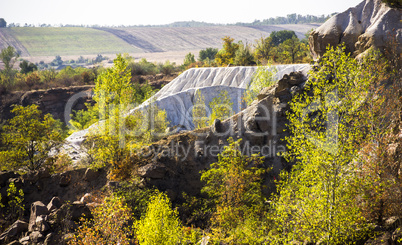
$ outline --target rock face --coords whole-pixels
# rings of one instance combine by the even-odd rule
[[[328,45],[335,46],[342,43],[345,43],[347,51],[352,53],[356,56],[363,53],[371,47],[374,47],[383,50],[391,36],[395,36],[399,43],[402,44],[402,22],[400,22],[402,14],[401,9],[394,9],[389,7],[380,0],[365,0],[358,5],[332,17],[322,25],[310,34],[309,41],[311,53],[315,59],[323,55]],[[401,51],[401,45],[399,45],[399,54]]]
[[[284,140],[288,133],[284,131],[288,122],[286,118],[286,111],[290,109],[288,103],[297,92],[292,92],[302,90],[307,77],[301,72],[292,72],[288,75],[285,75],[277,84],[261,91],[257,99],[247,108],[228,119],[223,121],[217,120],[209,127],[172,135],[144,149],[141,156],[146,163],[137,170],[138,175],[143,178],[144,183],[164,191],[173,190],[177,194],[184,192],[194,195],[198,194],[203,185],[200,179],[200,171],[207,169],[211,163],[218,161],[218,156],[228,144],[228,140],[231,136],[234,140],[242,139],[240,147],[243,154],[249,155],[260,152],[265,158],[264,166],[273,168],[265,177],[266,181],[263,185],[267,186],[266,193],[273,191],[273,176],[277,175],[282,169],[290,169],[290,165],[276,154],[287,149]]]
[[[227,91],[233,104],[232,108],[234,113],[239,113],[242,109],[242,95],[250,82],[257,67],[220,67],[218,68],[197,68],[189,69],[165,86],[157,93],[153,97],[131,111],[132,114],[135,110],[144,110],[149,107],[150,102],[155,101],[158,107],[166,111],[168,120],[171,127],[178,125],[182,125],[186,129],[191,131],[194,127],[192,120],[191,109],[195,100],[195,92],[198,90],[205,98],[206,105],[223,90]],[[296,64],[294,65],[277,65],[275,68],[277,69],[276,78],[278,80],[282,78],[284,74],[288,74],[297,71],[301,71],[305,75],[310,68],[309,64]],[[89,129],[72,133],[72,135],[66,139],[70,143],[70,147],[76,151],[80,150],[78,146],[83,140]],[[97,128],[96,124],[89,128]]]
[[[45,114],[50,113],[54,118],[66,123],[69,119],[65,120],[67,115],[71,114],[71,110],[77,110],[84,109],[85,107],[84,103],[91,102],[92,91],[93,85],[88,85],[84,86],[74,86],[66,88],[58,88],[46,90],[29,91],[24,93],[18,92],[13,92],[15,93],[0,96],[0,121],[9,119],[13,116],[10,111],[13,110],[11,106],[15,104],[25,106],[33,104],[38,105],[40,110]]]

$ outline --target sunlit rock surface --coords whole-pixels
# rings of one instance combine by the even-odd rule
[[[195,93],[198,89],[205,98],[206,105],[223,90],[227,91],[233,103],[233,113],[239,113],[244,107],[244,103],[242,100],[242,96],[250,82],[257,67],[215,67],[213,68],[197,68],[189,69],[165,86],[157,93],[153,97],[131,111],[129,114],[133,114],[135,110],[143,110],[147,108],[151,102],[155,102],[159,108],[166,111],[170,127],[180,125],[187,130],[191,130],[194,128],[191,110],[193,106],[195,98]],[[80,144],[84,139],[89,130],[96,130],[102,122],[98,122],[88,129],[73,133],[67,140],[68,152],[79,152],[80,148]],[[277,72],[274,79],[278,80],[286,74],[290,74],[291,72],[300,71],[306,75],[311,66],[307,64],[295,64],[293,65],[279,65],[275,66]]]

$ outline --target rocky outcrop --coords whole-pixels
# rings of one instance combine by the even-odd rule
[[[218,160],[218,154],[222,152],[230,137],[236,140],[241,139],[241,152],[248,155],[259,153],[265,157],[265,168],[272,167],[271,171],[265,176],[266,193],[274,190],[273,177],[283,169],[292,167],[277,154],[287,149],[284,140],[288,133],[284,131],[288,122],[286,118],[286,112],[289,108],[288,103],[294,95],[302,90],[307,78],[302,72],[292,72],[288,75],[285,75],[276,85],[262,90],[253,104],[225,121],[216,120],[210,127],[172,135],[146,148],[139,152],[145,164],[137,169],[138,175],[143,178],[143,184],[155,186],[164,191],[173,192],[172,196],[179,196],[183,192],[193,195],[198,194],[203,185],[200,179],[200,171],[207,169],[210,164]]]
[[[207,107],[209,102],[223,90],[227,91],[233,104],[232,109],[234,113],[240,112],[244,107],[242,100],[243,93],[249,84],[257,67],[223,67],[215,68],[195,68],[187,70],[164,87],[150,99],[134,109],[129,113],[133,113],[137,110],[146,110],[151,102],[155,102],[159,108],[165,110],[167,114],[167,119],[172,127],[180,125],[186,130],[190,130],[194,129],[191,110],[195,101],[195,92],[198,91],[205,97],[205,103]],[[277,72],[275,76],[277,81],[285,75],[297,71],[301,71],[305,76],[310,67],[308,64],[295,64],[293,65],[279,65],[275,66]],[[71,136],[67,138],[69,152],[79,152],[79,145],[84,139],[89,130],[98,127],[100,124],[95,124],[88,129],[73,133]],[[80,154],[74,154],[73,158],[78,159]]]
[[[44,169],[20,175],[9,172],[0,172],[0,190],[3,197],[1,201],[5,208],[0,207],[0,218],[6,218],[4,222],[0,219],[0,244],[8,244],[11,242],[18,244],[66,244],[65,241],[72,237],[65,234],[73,232],[81,218],[92,218],[90,207],[98,205],[101,199],[95,198],[90,192],[100,192],[103,188],[108,186],[105,169],[97,171],[86,169],[80,169],[68,171],[58,174],[49,174],[49,170]],[[23,190],[24,194],[24,200],[25,214],[21,219],[13,223],[7,214],[8,206],[8,196],[3,194],[6,190],[10,182],[17,183],[16,187]],[[63,176],[69,176],[69,181],[61,184]]]
[[[380,0],[365,0],[358,5],[332,17],[322,25],[311,33],[309,38],[310,50],[314,58],[318,58],[324,54],[328,45],[333,46],[344,43],[347,51],[352,53],[356,56],[363,53],[371,47],[374,47],[383,50],[387,45],[393,35],[399,42],[399,54],[402,50],[401,48],[402,40],[402,21],[401,23],[402,10],[390,8]]]
[[[56,119],[58,119],[65,123],[69,121],[69,117],[72,112],[71,110],[80,110],[86,108],[85,103],[91,102],[92,92],[93,85],[87,85],[83,86],[75,86],[64,88],[57,88],[45,90],[39,90],[24,92],[13,92],[13,93],[0,96],[0,121],[9,119],[13,116],[10,111],[12,110],[12,105],[20,105],[25,106],[33,104],[38,105],[40,110],[45,114],[49,113]]]

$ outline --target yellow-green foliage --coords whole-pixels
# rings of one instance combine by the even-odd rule
[[[232,108],[233,104],[231,101],[231,99],[228,94],[228,91],[224,90],[220,91],[219,96],[215,97],[209,104],[209,106],[212,110],[209,121],[209,125],[212,125],[215,120],[215,119],[224,120],[228,118],[233,115],[233,110]]]
[[[136,232],[138,241],[140,245],[169,244],[178,244],[182,237],[182,231],[181,224],[178,218],[178,213],[176,210],[172,210],[170,202],[166,194],[162,193],[157,193],[152,196],[148,204],[147,211],[146,213],[136,225]]]
[[[234,39],[227,36],[223,38],[222,37],[223,43],[223,49],[219,50],[215,57],[215,59],[216,63],[220,66],[226,66],[234,63],[236,52],[239,48],[239,44],[235,43],[233,43]]]
[[[194,98],[195,96],[195,101],[192,110],[192,116],[194,125],[196,129],[203,128],[207,126],[208,119],[207,115],[207,111],[208,109],[205,103],[205,98],[198,89],[195,93]]]
[[[264,201],[261,190],[262,186],[262,175],[268,170],[261,168],[263,158],[256,155],[248,156],[242,155],[239,149],[241,140],[234,142],[231,137],[228,141],[229,145],[225,149],[218,157],[218,162],[211,164],[211,168],[201,174],[201,179],[205,184],[202,191],[215,201],[216,205],[216,211],[212,218],[213,236],[213,240],[224,241],[233,244],[257,244],[264,239],[261,235],[263,234],[266,227],[262,218],[265,210]]]
[[[260,93],[263,88],[272,86],[275,82],[274,77],[277,71],[276,68],[269,65],[261,67],[260,68],[259,66],[253,76],[252,80],[248,86],[246,91],[244,95],[244,101],[249,105],[256,99],[258,94]]]
[[[98,104],[100,115],[100,119],[107,119],[111,114],[117,115],[121,112],[127,108],[132,101],[132,96],[135,92],[133,87],[131,83],[131,73],[128,68],[128,64],[127,60],[123,58],[120,53],[115,60],[113,67],[109,68],[104,72],[98,76],[96,82],[94,90],[94,96],[93,98]],[[110,110],[113,108],[114,110]]]
[[[310,79],[305,92],[294,98],[291,103],[291,113],[288,114],[291,136],[287,138],[289,150],[285,156],[287,160],[296,162],[291,173],[282,172],[277,196],[274,200],[275,214],[273,219],[277,228],[272,231],[273,237],[272,243],[289,243],[293,241],[301,241],[322,242],[331,244],[344,242],[348,239],[353,238],[364,232],[363,217],[355,199],[357,192],[356,168],[350,164],[356,157],[358,149],[355,144],[361,140],[364,133],[359,120],[365,116],[360,107],[365,98],[370,82],[370,75],[365,73],[357,61],[345,54],[343,46],[335,49],[329,49],[323,57],[318,70],[310,72]]]
[[[6,126],[4,126],[3,141],[7,146],[7,150],[0,152],[1,169],[6,170],[10,170],[17,169],[21,167],[27,167],[32,170],[39,168],[45,161],[48,157],[50,150],[60,144],[62,137],[61,123],[48,114],[43,117],[37,105],[31,105],[26,107],[20,106],[15,106],[11,112],[16,116],[9,120]]]
[[[7,206],[8,212],[14,220],[15,219],[22,217],[24,212],[24,207],[23,202],[24,198],[24,194],[22,189],[17,189],[14,183],[15,182],[10,182],[9,186],[7,190],[7,195],[9,200]]]
[[[101,245],[117,244],[126,245],[134,243],[134,228],[130,225],[133,221],[132,212],[121,197],[111,196],[110,198],[106,198],[103,203],[91,210],[94,219],[88,220],[82,219],[82,224],[78,229],[73,240],[69,241],[69,244],[73,245],[78,244],[82,245],[103,244]]]

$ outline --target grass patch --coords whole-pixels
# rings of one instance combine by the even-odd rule
[[[45,56],[68,55],[79,55],[102,54],[131,53],[140,52],[141,50],[132,46],[124,41],[109,33],[104,31],[90,28],[78,27],[64,27],[60,28],[50,27],[41,28],[29,27],[20,27],[18,28],[11,28],[11,34],[25,46],[31,56]]]

